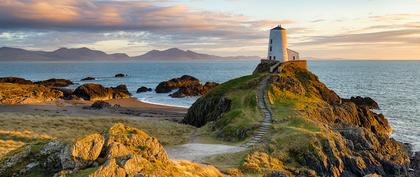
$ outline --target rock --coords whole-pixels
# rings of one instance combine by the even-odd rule
[[[148,92],[153,90],[150,88],[148,88],[144,86],[143,86],[139,88],[138,88],[136,92],[139,93]]]
[[[411,156],[410,162],[411,160],[410,165],[411,170],[410,173],[410,177],[416,177],[420,176],[420,151],[418,152],[416,152],[412,158]]]
[[[48,143],[44,143],[26,146],[20,150],[0,161],[0,176],[36,176],[40,174],[43,176],[83,176],[105,177],[112,176],[118,177],[164,176],[177,176],[188,177],[205,176],[224,177],[214,166],[196,164],[188,161],[173,161],[169,159],[164,148],[157,140],[138,129],[126,126],[122,124],[116,124],[103,134],[96,133],[88,135],[77,140],[70,146],[55,140]]]
[[[218,120],[224,113],[229,111],[231,107],[231,100],[219,95],[204,95],[206,96],[200,98],[189,108],[187,113],[182,122],[183,123],[191,125],[198,127],[201,127],[210,122]],[[205,110],[207,111],[202,111]]]
[[[80,80],[83,81],[87,81],[96,80],[96,78],[92,77],[87,77]]]
[[[53,101],[60,98],[63,98],[63,92],[57,90],[52,88],[46,87],[41,85],[29,84],[20,84],[4,83],[0,83],[0,104],[26,104],[41,103],[46,102]]]
[[[80,139],[76,140],[76,142],[75,142],[70,150],[71,154],[70,154],[73,159],[76,163],[76,167],[79,168],[91,165],[99,156],[102,150],[105,141],[104,137],[100,134],[99,133],[95,133],[84,137]]]
[[[88,84],[82,84],[84,85],[78,87],[72,94],[76,96],[82,98],[86,100],[94,101],[103,100],[107,100],[124,98],[128,98],[132,95],[128,92],[126,85],[120,85],[114,88],[108,88],[101,86],[103,85],[90,83]]]
[[[168,93],[175,89],[183,87],[193,86],[198,85],[200,85],[200,81],[196,78],[188,75],[185,75],[179,78],[174,78],[170,80],[159,83],[157,87],[155,89],[156,93]]]
[[[349,99],[341,99],[345,102],[352,102],[356,104],[358,106],[362,106],[360,107],[364,106],[368,107],[370,109],[379,109],[379,107],[378,103],[371,98],[369,97],[362,97],[358,96],[356,97],[352,97]]]
[[[103,101],[99,100],[101,101],[95,101],[90,107],[90,108],[95,109],[107,109],[112,108],[112,105],[110,103]]]
[[[127,77],[128,75],[127,74],[119,73],[120,74],[116,74],[114,77],[120,78],[123,77]]]
[[[205,94],[212,89],[219,85],[218,83],[212,82],[207,82],[204,86],[200,85],[193,85],[179,88],[179,90],[170,95],[171,97],[176,98],[181,98],[189,96],[200,96]]]
[[[23,84],[33,84],[33,82],[29,80],[23,79],[25,78],[13,77],[3,77],[1,78],[0,79],[0,83],[8,83]]]
[[[64,79],[58,79],[52,78],[54,79],[43,80],[45,81],[38,81],[34,83],[36,84],[43,85],[49,87],[66,87],[70,85],[74,84],[72,81]]]

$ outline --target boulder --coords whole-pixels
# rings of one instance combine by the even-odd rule
[[[126,86],[124,85],[120,85],[114,88],[113,87],[109,88],[107,88],[99,84],[88,83],[78,87],[72,94],[76,96],[84,99],[85,100],[95,101],[100,100],[107,100],[125,98],[129,98],[131,94],[128,91]]]
[[[63,98],[63,92],[52,88],[41,85],[29,84],[20,84],[4,83],[0,83],[0,104],[26,104],[41,103],[46,102],[53,101],[60,98]]]
[[[52,78],[54,79],[43,80],[45,81],[39,81],[35,82],[35,84],[44,85],[44,86],[53,87],[66,87],[70,85],[75,84],[71,81],[66,79],[58,79]]]
[[[155,89],[156,93],[168,93],[174,90],[175,89],[183,87],[194,86],[200,85],[200,81],[196,78],[188,75],[183,75],[182,77],[178,78],[174,78],[170,80],[159,83],[157,87]]]
[[[92,77],[87,77],[80,80],[83,81],[87,81],[96,80],[96,78]]]
[[[358,96],[356,97],[352,97],[349,99],[342,99],[344,103],[345,102],[352,102],[356,104],[357,106],[364,107],[368,107],[370,109],[379,109],[379,107],[378,103],[371,98],[369,97],[362,97]]]
[[[139,177],[144,176],[181,176],[185,177],[208,176],[221,177],[223,176],[214,166],[197,164],[187,161],[173,161],[169,159],[164,148],[157,140],[138,129],[120,124],[116,124],[105,133],[101,134],[97,133],[91,134],[76,140],[72,145],[67,145],[56,140],[52,142],[26,146],[10,155],[0,161],[0,176],[38,176],[42,173],[42,176],[80,176],[103,177],[113,176],[118,177],[135,176]]]
[[[99,133],[95,133],[86,136],[80,139],[76,140],[71,149],[71,156],[75,159],[73,160],[82,161],[95,161],[99,156],[102,150],[105,141],[104,137],[100,134]]]
[[[112,105],[110,103],[103,101],[99,100],[101,101],[96,101],[89,107],[92,109],[107,109],[112,108]]]
[[[179,88],[178,91],[177,91],[172,94],[170,94],[171,97],[176,98],[181,98],[189,96],[201,96],[205,94],[212,89],[219,85],[218,83],[212,82],[208,82],[204,84],[206,85],[193,85]]]
[[[0,79],[0,83],[8,83],[23,84],[33,84],[33,82],[29,80],[23,79],[25,78],[13,77],[3,77],[1,78]]]
[[[148,88],[144,86],[143,86],[139,88],[138,88],[136,92],[139,93],[147,92],[152,91],[152,88]]]
[[[129,76],[127,74],[119,73],[120,74],[116,74],[114,77],[120,78]]]

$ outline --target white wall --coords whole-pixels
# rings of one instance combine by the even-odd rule
[[[300,59],[299,54],[298,52],[288,49],[288,60],[290,61],[295,60],[299,60]]]
[[[288,58],[287,45],[287,35],[286,30],[276,30],[272,29],[270,32],[270,35],[268,49],[268,54],[267,59],[273,59],[278,60],[282,62],[288,61],[289,57]],[[270,48],[271,46],[271,50],[270,52]]]

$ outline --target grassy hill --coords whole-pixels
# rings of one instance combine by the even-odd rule
[[[408,169],[409,157],[407,150],[404,145],[390,138],[391,128],[384,116],[371,111],[369,105],[346,99],[342,99],[333,91],[327,88],[317,77],[309,71],[298,67],[291,63],[281,65],[279,74],[261,73],[243,77],[226,82],[197,101],[190,109],[183,122],[205,129],[216,138],[226,141],[235,142],[240,142],[250,137],[262,119],[262,115],[256,105],[256,88],[260,80],[270,74],[268,94],[269,101],[273,112],[273,124],[268,134],[264,135],[264,141],[247,151],[234,154],[227,154],[209,158],[209,162],[224,168],[232,167],[240,169],[245,174],[263,174],[270,175],[281,174],[287,176],[362,176],[370,174],[379,174],[385,176],[397,176],[406,174]]]

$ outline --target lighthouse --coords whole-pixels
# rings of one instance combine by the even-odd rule
[[[272,60],[277,60],[281,62],[285,62],[289,60],[288,48],[287,37],[287,33],[286,29],[285,29],[280,25],[270,30],[268,53],[267,59]]]

